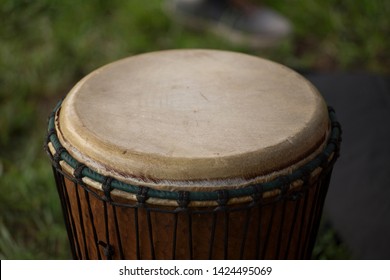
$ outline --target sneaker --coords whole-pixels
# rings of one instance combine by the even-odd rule
[[[289,21],[275,11],[269,8],[256,6],[248,2],[241,0],[227,0],[223,1],[207,0],[166,0],[166,7],[168,12],[180,23],[190,28],[209,31],[234,43],[247,46],[253,48],[262,48],[275,46],[291,34],[291,25]]]

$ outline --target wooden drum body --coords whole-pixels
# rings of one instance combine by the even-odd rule
[[[328,108],[320,95],[309,82],[288,68],[259,58],[237,53],[207,50],[174,50],[138,55],[108,65],[93,72],[78,83],[50,116],[46,148],[51,160],[74,259],[305,259],[311,256],[333,165],[338,157],[341,131],[333,110]]]

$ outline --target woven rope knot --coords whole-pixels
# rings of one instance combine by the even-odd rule
[[[342,132],[340,124],[337,122],[334,123],[335,127],[339,128],[340,132],[340,135],[337,137],[331,137],[328,141],[328,145],[331,144],[333,144],[335,147],[335,153],[336,157],[339,157],[340,147],[342,140],[341,134]],[[333,124],[332,122],[332,126],[333,128]]]
[[[137,196],[136,194],[137,201],[139,205],[143,206],[148,198],[148,194],[149,188],[147,187],[140,187]]]
[[[188,207],[189,201],[189,192],[187,191],[179,191],[179,197],[177,201],[177,202],[179,206],[179,207],[184,209]]]
[[[84,168],[86,168],[86,166],[84,164],[80,163],[79,162],[74,170],[73,175],[76,179],[79,184],[83,184],[83,183],[82,179],[83,175],[82,173]]]
[[[47,141],[50,142],[50,137],[55,134],[56,134],[56,132],[55,128],[51,128],[48,132],[47,137]]]
[[[55,154],[54,153],[53,160],[56,168],[59,169],[61,168],[60,163],[61,159],[62,161],[61,154],[67,150],[63,147],[59,147]]]
[[[229,199],[229,194],[227,190],[219,190],[217,191],[218,197],[217,202],[220,208],[225,208]]]
[[[105,256],[106,256],[108,260],[112,260],[113,254],[114,256],[115,251],[113,246],[102,241],[99,241],[98,244],[103,247],[103,252]]]
[[[341,131],[342,129],[341,128],[341,124],[337,121],[332,121],[331,124],[332,129],[337,128]]]
[[[333,137],[328,140],[328,144],[333,144],[336,148],[337,149],[339,148],[340,144],[340,138],[337,138]]]
[[[257,203],[261,201],[263,194],[263,185],[261,184],[257,184],[250,187],[252,187],[252,192],[251,196],[253,201],[253,203]]]
[[[319,157],[320,163],[320,167],[324,169],[328,166],[328,155],[324,154],[320,154]]]
[[[312,171],[310,167],[306,165],[306,166],[301,167],[300,170],[301,174],[302,174],[301,176],[303,180],[303,181],[307,182],[309,179],[311,175]]]
[[[54,118],[56,112],[54,111],[52,111],[49,116],[48,119]]]
[[[294,191],[290,194],[288,196],[288,200],[294,201],[298,200],[303,197],[303,191],[301,190],[299,191]]]
[[[333,107],[332,106],[328,106],[328,112],[332,112],[335,113],[335,111]]]
[[[336,150],[335,151],[335,158],[338,158],[340,155],[339,150],[340,152],[340,145],[342,141],[342,136],[341,138],[342,132],[341,124],[335,119],[333,119],[331,123],[332,130],[336,129],[340,130],[339,131],[338,137],[333,137],[329,139],[328,144],[332,144],[335,145]],[[328,106],[328,109],[329,113],[335,113],[335,111],[332,107]]]
[[[302,175],[300,176],[302,181],[303,181],[302,190],[306,190],[309,186],[309,182],[311,177],[312,170],[307,166],[305,166],[301,168],[300,171]]]
[[[279,187],[280,193],[278,197],[278,199],[281,199],[285,197],[288,190],[290,186],[290,180],[288,176],[286,175],[282,176],[279,179],[281,183],[281,185]]]
[[[102,185],[102,187],[104,194],[104,199],[107,201],[112,201],[111,196],[110,194],[113,189],[112,185],[111,187],[111,181],[112,183],[113,179],[112,177],[106,177]]]

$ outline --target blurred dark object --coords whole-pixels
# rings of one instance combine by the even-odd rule
[[[209,31],[220,37],[237,44],[245,45],[250,48],[254,48],[271,47],[277,45],[291,33],[291,24],[287,19],[275,11],[265,6],[258,6],[247,0],[166,0],[166,5],[168,13],[182,25],[195,29]]]
[[[340,158],[335,167],[325,206],[325,212],[333,226],[356,258],[363,259],[390,259],[390,145],[390,78],[366,74],[312,74],[306,73],[305,76],[317,87],[328,103],[333,106],[343,127],[343,139]]]

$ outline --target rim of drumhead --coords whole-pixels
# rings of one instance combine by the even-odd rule
[[[316,88],[302,76],[287,67],[263,58],[235,52],[201,49],[167,50],[131,56],[108,64],[90,73],[76,84],[66,96],[54,121],[59,140],[74,158],[100,173],[130,184],[150,186],[164,190],[186,190],[232,188],[239,188],[254,182],[270,181],[280,175],[289,173],[311,159],[323,149],[329,134],[329,120],[325,102]]]
[[[241,202],[239,199],[244,197],[249,198],[262,193],[278,190],[306,177],[311,174],[317,169],[332,165],[338,156],[341,142],[341,128],[340,124],[337,120],[334,108],[328,107],[331,129],[325,146],[322,151],[309,161],[295,170],[288,174],[279,176],[269,182],[253,183],[240,188],[220,189],[212,191],[196,191],[166,190],[156,189],[149,186],[130,184],[111,177],[105,176],[94,171],[71,156],[68,152],[62,145],[58,138],[55,126],[55,121],[56,113],[61,109],[62,99],[57,105],[50,116],[48,122],[48,136],[45,144],[45,148],[54,166],[57,170],[61,170],[60,162],[62,161],[74,171],[78,173],[78,180],[85,179],[93,184],[101,185],[100,190],[118,190],[136,196],[147,196],[147,199],[155,199],[160,202],[151,204],[169,205],[169,203],[161,203],[161,200],[174,201],[179,201],[185,199],[187,203],[192,202],[201,202],[200,206],[207,206],[208,202],[220,200],[222,196],[229,199],[237,199]],[[50,150],[49,146],[53,147]]]

